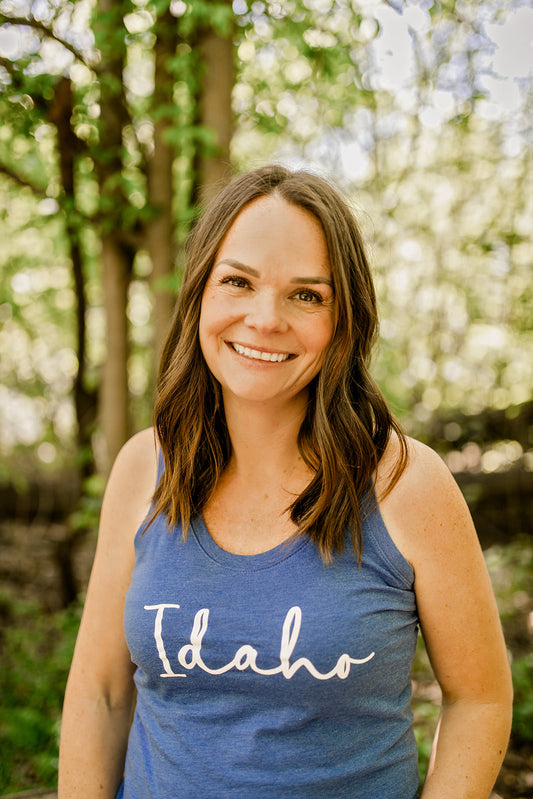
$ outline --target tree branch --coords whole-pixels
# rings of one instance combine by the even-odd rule
[[[10,14],[0,13],[0,24],[5,23],[20,26],[28,27],[36,31],[40,34],[52,39],[60,44],[73,55],[79,61],[86,66],[91,69],[95,66],[91,59],[88,59],[85,54],[72,44],[58,36],[53,29],[33,17],[29,18],[9,15]]]
[[[0,174],[1,174],[7,177],[13,182],[20,186],[28,188],[37,196],[42,197],[46,197],[46,186],[42,186],[32,182],[26,177],[20,175],[5,164],[0,163]]]
[[[3,67],[8,73],[12,77],[16,71],[14,67],[14,63],[10,60],[2,56],[0,58],[0,67]]]

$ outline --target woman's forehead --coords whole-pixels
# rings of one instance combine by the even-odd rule
[[[236,218],[224,237],[215,258],[215,263],[225,259],[229,262],[239,262],[252,269],[259,269],[261,265],[270,262],[285,261],[304,268],[308,265],[316,272],[325,277],[331,274],[328,250],[324,230],[319,220],[309,211],[278,196],[266,196],[258,199],[247,205]]]

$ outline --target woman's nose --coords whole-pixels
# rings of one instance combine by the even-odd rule
[[[281,300],[269,292],[257,292],[250,300],[250,305],[245,318],[245,323],[263,333],[278,332],[284,332],[288,329],[288,324]]]

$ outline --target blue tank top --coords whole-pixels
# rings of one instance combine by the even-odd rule
[[[184,543],[179,526],[169,532],[161,517],[143,534],[142,526],[135,538],[136,562],[125,605],[125,634],[136,670],[137,704],[128,744],[124,780],[117,795],[122,799],[175,799],[186,796],[207,799],[287,799],[292,796],[308,799],[415,799],[418,786],[417,750],[412,727],[410,670],[415,650],[418,623],[412,569],[391,540],[377,508],[363,522],[363,557],[360,569],[348,539],[346,551],[326,567],[310,540],[299,538],[258,555],[240,556],[226,552],[213,541],[201,517],[194,521]]]

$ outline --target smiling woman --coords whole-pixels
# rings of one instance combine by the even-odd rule
[[[437,455],[402,435],[367,367],[378,324],[374,290],[357,223],[343,199],[326,181],[312,175],[270,166],[235,179],[206,212],[191,235],[183,285],[161,362],[153,430],[143,431],[128,442],[115,463],[104,500],[97,552],[65,699],[60,762],[59,799],[172,799],[186,795],[220,799],[341,799],[415,799],[418,795],[417,748],[413,729],[410,672],[420,626],[443,696],[440,729],[421,799],[487,799],[502,760],[509,732],[511,699],[509,668],[495,604],[474,528],[457,487]]]

